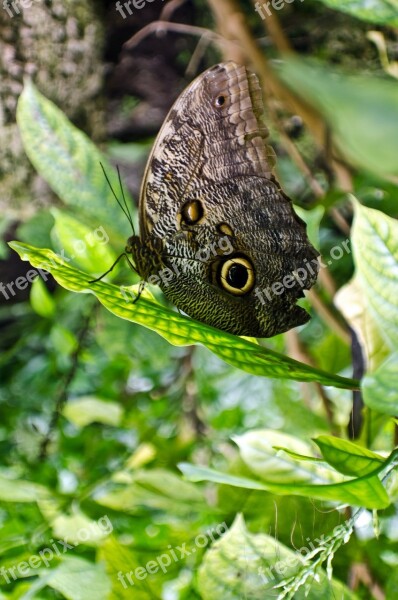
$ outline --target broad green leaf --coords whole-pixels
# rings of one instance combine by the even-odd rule
[[[52,248],[51,231],[54,225],[54,219],[49,210],[47,209],[36,210],[30,218],[19,225],[16,232],[17,236],[21,241],[26,242],[32,245],[45,248]]]
[[[194,482],[208,481],[224,485],[228,485],[241,488],[257,490],[268,491],[269,487],[258,481],[246,477],[242,477],[220,472],[210,468],[197,466],[187,463],[180,463],[178,466],[181,471],[188,480]]]
[[[363,381],[363,396],[365,404],[370,408],[382,413],[394,416],[398,414],[398,353],[394,353],[372,373],[367,374]]]
[[[52,327],[50,333],[50,340],[53,350],[58,354],[66,356],[70,356],[76,349],[78,345],[78,342],[75,335],[68,329],[56,323]]]
[[[116,427],[120,424],[123,414],[123,408],[117,402],[104,401],[98,398],[89,396],[85,396],[69,401],[65,406],[63,413],[66,418],[78,427],[84,427],[92,423],[100,423]]]
[[[113,600],[158,600],[160,597],[156,590],[159,590],[160,586],[156,579],[164,577],[164,573],[158,568],[159,574],[154,573],[154,569],[149,568],[149,571],[141,568],[148,563],[150,556],[144,559],[138,556],[125,545],[121,544],[114,538],[110,536],[101,546],[99,550],[99,559],[104,562],[106,571],[112,583],[112,594],[109,598]]]
[[[113,531],[113,527],[112,523],[107,515],[105,515],[96,521],[87,517],[86,515],[78,510],[76,510],[73,515],[59,514],[52,523],[53,536],[62,540],[66,540],[69,544],[77,546],[80,544],[91,545],[95,545],[106,538]]]
[[[323,457],[328,463],[341,473],[352,476],[362,476],[370,474],[379,466],[384,463],[383,457],[367,449],[349,441],[326,435],[322,435],[313,440],[319,447]]]
[[[371,76],[348,76],[331,72],[330,69],[317,63],[289,58],[278,69],[278,73],[286,85],[318,110],[325,118],[331,128],[334,139],[341,153],[353,165],[367,170],[380,176],[389,177],[398,175],[398,164],[396,158],[398,151],[398,87],[395,82]]]
[[[189,481],[209,481],[221,484],[250,489],[261,489],[281,495],[300,495],[335,502],[342,502],[355,506],[362,506],[368,508],[384,508],[390,504],[388,496],[378,477],[394,460],[394,453],[381,462],[376,462],[373,470],[358,478],[347,478],[333,471],[327,466],[323,466],[304,460],[295,461],[294,457],[272,447],[271,441],[284,441],[284,445],[310,452],[306,444],[293,443],[291,436],[269,431],[259,431],[248,433],[234,440],[239,444],[242,458],[247,466],[259,479],[254,479],[221,473],[215,470],[183,463],[178,466]]]
[[[53,523],[58,517],[64,513],[64,506],[60,498],[56,498],[52,496],[43,496],[38,498],[37,503],[39,509],[45,520],[49,523]]]
[[[93,274],[93,278],[107,270],[113,264],[116,259],[116,254],[109,243],[109,237],[106,230],[107,225],[101,225],[89,227],[74,217],[63,211],[56,209],[51,210],[55,220],[55,224],[52,232],[52,236],[58,250],[67,261],[88,272]]]
[[[299,493],[315,497],[346,502],[355,506],[359,499],[359,506],[371,507],[374,502],[376,506],[389,505],[388,496],[377,475],[384,466],[384,461],[376,463],[373,470],[368,469],[366,473],[369,477],[361,477],[349,480],[326,465],[322,465],[306,460],[297,460],[285,453],[275,450],[274,446],[283,446],[307,456],[312,453],[310,445],[290,435],[270,430],[260,430],[250,432],[233,438],[239,448],[242,459],[252,472],[259,476],[262,482],[268,484],[276,484],[296,490],[290,493]]]
[[[41,498],[47,497],[49,494],[47,488],[39,484],[29,481],[9,478],[0,474],[0,501],[11,502],[29,502],[27,503],[35,502]]]
[[[150,298],[148,293],[142,295],[138,302],[133,303],[134,293],[129,297],[126,292],[114,285],[102,281],[89,285],[90,276],[64,263],[62,259],[51,251],[31,247],[14,241],[10,246],[18,252],[23,260],[29,260],[31,264],[50,271],[59,284],[71,291],[89,293],[93,293],[108,310],[120,317],[143,325],[157,332],[174,345],[202,344],[226,362],[252,374],[277,378],[292,379],[302,381],[314,381],[341,388],[355,388],[359,385],[357,381],[335,375],[319,370],[241,338],[216,329],[183,316],[166,308]]]
[[[380,211],[364,207],[355,201],[355,216],[352,231],[352,244],[357,280],[364,298],[364,302],[372,318],[375,322],[388,347],[393,351],[398,347],[398,221],[389,217]]]
[[[78,209],[79,215],[84,217],[88,226],[92,225],[93,229],[103,225],[117,249],[131,233],[131,228],[125,216],[117,204],[102,171],[100,164],[102,162],[116,194],[122,196],[117,175],[87,136],[77,129],[57,107],[40,93],[28,80],[19,99],[17,110],[17,119],[26,153],[39,174],[44,178],[63,202],[73,209]],[[132,208],[132,200],[124,189],[128,205]]]
[[[398,0],[319,0],[318,1],[332,9],[347,13],[353,16],[368,22],[383,25],[387,25],[394,27],[398,27]]]
[[[358,275],[354,275],[350,282],[338,290],[334,298],[334,303],[341,312],[356,334],[361,345],[365,360],[369,370],[372,371],[385,360],[389,353],[389,348],[385,343],[381,332],[376,322],[369,313],[366,296],[363,293],[358,280]]]
[[[274,447],[281,447],[306,456],[314,456],[314,450],[312,445],[291,435],[271,430],[258,430],[248,432],[240,436],[233,436],[233,440],[238,445],[241,457],[250,470],[266,482],[277,483],[283,482],[291,484],[311,483],[316,484],[336,483],[344,481],[344,477],[336,472],[327,465],[316,463],[306,460],[298,460],[283,451],[279,451]]]
[[[151,443],[145,442],[138,446],[131,456],[126,460],[125,465],[126,469],[130,470],[135,469],[142,467],[150,462],[155,458],[157,454],[157,450],[155,445]]]
[[[240,488],[267,491],[279,495],[297,495],[332,502],[344,503],[353,506],[361,506],[371,509],[381,509],[389,506],[390,501],[386,492],[376,474],[374,476],[348,480],[342,483],[321,485],[274,483],[230,475],[205,467],[199,467],[186,463],[181,463],[179,467],[189,481],[196,482],[206,481]]]
[[[325,211],[324,207],[320,205],[310,210],[305,210],[300,207],[295,205],[294,210],[302,220],[306,223],[307,227],[307,234],[310,241],[315,248],[320,249],[320,238],[319,240],[320,223],[323,217]]]
[[[48,586],[59,592],[68,600],[108,600],[111,587],[109,579],[102,564],[96,564],[84,559],[67,555],[63,557],[62,563],[55,569],[50,572],[46,577],[46,582]]]
[[[30,302],[33,309],[36,313],[42,317],[51,319],[54,315],[56,310],[56,306],[53,298],[40,277],[36,277],[32,283],[30,294]]]
[[[95,499],[97,503],[113,510],[129,513],[140,513],[143,506],[156,510],[171,511],[175,514],[190,514],[195,507],[200,508],[203,504],[203,495],[194,485],[163,469],[154,469],[147,472],[141,470],[130,474],[128,485],[114,484],[100,487],[95,493]],[[119,472],[115,477],[116,482],[120,480]]]
[[[185,481],[179,476],[164,469],[152,469],[150,470],[140,470],[135,472],[133,476],[134,481],[143,487],[153,492],[174,498],[179,501],[189,503],[203,502],[203,495],[195,486]]]
[[[283,591],[283,581],[297,574],[304,564],[303,550],[307,555],[310,549],[306,546],[295,552],[265,533],[252,534],[247,530],[242,516],[238,515],[228,532],[223,537],[216,541],[206,553],[198,572],[198,589],[203,600],[239,600],[246,598],[262,600],[266,598],[278,598]],[[334,580],[329,580],[325,572],[319,569],[316,578],[312,580],[308,595],[306,587],[301,587],[295,594],[294,598],[314,600],[336,598],[354,599],[356,597],[342,584]],[[315,545],[321,541],[313,540]]]

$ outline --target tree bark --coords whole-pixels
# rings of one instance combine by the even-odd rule
[[[82,3],[75,0],[65,0],[53,3],[48,0],[32,0],[30,7],[23,8],[18,0],[9,0],[8,10],[0,3],[0,213],[16,220],[24,220],[31,215],[40,207],[50,204],[53,198],[50,190],[34,170],[25,154],[16,123],[16,110],[18,98],[23,88],[24,77],[29,76],[41,92],[59,106],[76,125],[97,141],[103,138],[103,106],[102,97],[103,69],[102,56],[104,35],[101,17],[93,0],[86,0]]]

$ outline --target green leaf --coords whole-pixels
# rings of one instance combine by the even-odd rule
[[[164,469],[153,469],[149,471],[139,470],[131,474],[124,472],[124,478],[130,482],[126,486],[119,483],[100,487],[95,494],[95,499],[97,503],[113,510],[129,513],[141,513],[143,506],[156,510],[171,511],[175,514],[187,515],[203,505],[203,496],[196,487]],[[114,480],[119,482],[122,478],[120,472],[114,475]]]
[[[363,292],[358,280],[358,276],[354,275],[350,282],[338,290],[337,294],[334,298],[334,303],[341,312],[356,334],[361,345],[368,368],[371,372],[386,359],[389,353],[389,348],[385,343],[381,332],[376,322],[369,313],[367,299]]]
[[[78,427],[84,427],[92,423],[100,423],[116,427],[120,424],[123,414],[123,408],[117,402],[104,401],[95,397],[85,396],[68,402],[63,411],[64,416],[75,425]]]
[[[307,234],[310,241],[313,246],[319,250],[320,248],[320,238],[319,240],[320,223],[323,217],[325,211],[324,207],[320,205],[310,210],[305,210],[300,207],[295,205],[294,210],[302,220],[306,223],[307,227]]]
[[[226,362],[251,374],[286,379],[292,379],[302,381],[315,381],[340,388],[358,388],[358,381],[335,375],[319,370],[241,338],[216,329],[180,315],[154,301],[148,292],[143,293],[138,302],[133,303],[134,293],[129,296],[118,287],[102,281],[89,285],[90,276],[64,263],[62,259],[51,251],[35,248],[14,241],[11,246],[25,260],[29,260],[31,264],[50,271],[59,284],[71,291],[89,293],[93,293],[108,310],[120,317],[143,325],[157,332],[174,345],[202,344]]]
[[[245,489],[268,491],[269,487],[258,481],[244,477],[242,477],[220,472],[210,468],[196,466],[189,463],[179,463],[178,467],[188,480],[194,482],[208,481],[224,485],[228,485]]]
[[[275,445],[273,447],[276,452],[280,451],[286,454],[292,458],[296,460],[306,461],[313,462],[318,462],[316,463],[322,462],[322,459],[318,457],[309,456],[307,455],[301,454],[285,447]]]
[[[52,523],[53,536],[59,539],[65,540],[69,543],[78,546],[79,544],[92,545],[96,545],[107,537],[113,531],[113,527],[110,520],[107,516],[101,517],[97,522],[89,518],[83,513],[76,509],[72,515],[60,514],[56,516]]]
[[[140,485],[145,488],[156,493],[164,495],[173,498],[177,501],[188,503],[195,503],[203,501],[203,494],[195,487],[185,481],[179,476],[171,472],[164,469],[159,469],[143,470],[136,471],[133,475],[133,480]]]
[[[102,171],[100,164],[102,162],[115,192],[121,196],[117,175],[91,141],[84,134],[71,124],[64,114],[38,91],[32,83],[27,81],[19,100],[17,110],[17,119],[26,153],[39,174],[45,179],[54,191],[65,204],[74,209],[78,209],[78,214],[85,217],[88,226],[93,223],[93,229],[101,225],[105,228],[115,246],[120,248],[120,243],[131,234],[131,228],[125,216],[117,204]],[[126,200],[129,206],[133,206],[131,199],[125,189]]]
[[[318,436],[314,441],[319,447],[323,456],[326,461],[341,473],[352,476],[362,476],[370,474],[379,466],[384,463],[384,459],[377,454],[352,442],[327,435]]]
[[[365,0],[317,0],[332,9],[347,13],[359,19],[372,23],[386,25],[393,27],[398,27],[398,4],[396,0]]]
[[[343,477],[328,466],[310,461],[293,458],[290,454],[275,449],[275,447],[282,447],[292,451],[297,454],[302,454],[306,456],[314,456],[314,451],[312,445],[291,435],[271,430],[255,430],[232,438],[238,446],[243,460],[250,470],[266,482],[284,483],[293,484],[310,483],[317,484],[336,483],[344,481]]]
[[[338,299],[338,304],[357,332],[367,354],[368,372],[363,382],[363,395],[366,405],[380,413],[396,415],[398,411],[397,376],[397,355],[395,351],[398,344],[398,280],[396,274],[398,270],[398,222],[379,211],[361,206],[355,199],[355,216],[352,229],[352,246],[356,270],[354,278]]]
[[[47,498],[49,495],[47,488],[39,484],[28,481],[8,478],[0,474],[0,501],[11,502],[29,502],[27,503],[35,502],[42,498]]]
[[[363,381],[363,398],[366,405],[370,408],[382,413],[394,416],[398,414],[398,353],[394,353],[372,373],[367,374]]]
[[[70,356],[76,349],[78,345],[78,342],[74,334],[68,329],[56,323],[52,327],[50,333],[50,340],[53,350],[59,355],[66,356]]]
[[[74,217],[64,212],[57,209],[51,209],[55,220],[55,224],[52,232],[52,236],[61,254],[78,267],[88,272],[93,274],[93,278],[106,270],[113,264],[116,259],[116,254],[109,243],[109,237],[106,231],[106,226],[89,227]]]
[[[159,568],[159,574],[153,575],[153,571],[142,569],[147,562],[148,558],[143,559],[142,555],[138,556],[125,545],[120,543],[114,538],[110,536],[101,546],[99,550],[99,558],[105,562],[106,571],[112,583],[112,595],[108,597],[112,600],[157,600],[161,597],[157,592],[161,587],[164,574]],[[139,577],[134,576],[138,573]]]
[[[30,302],[33,309],[36,313],[42,317],[51,319],[54,315],[56,310],[56,306],[53,298],[46,287],[43,281],[40,277],[36,277],[32,283],[30,294]]]
[[[108,600],[110,591],[110,582],[101,564],[94,564],[84,559],[70,556],[64,556],[61,564],[46,576],[46,582],[48,586],[59,592],[68,600]]]
[[[206,481],[240,488],[267,491],[279,495],[295,495],[332,502],[344,503],[353,506],[360,506],[371,509],[382,509],[390,505],[390,501],[386,492],[376,474],[374,476],[355,479],[336,484],[316,485],[297,484],[293,483],[287,484],[283,482],[275,483],[229,475],[206,467],[199,467],[186,463],[181,463],[179,467],[189,481],[196,482]]]
[[[308,550],[308,548],[302,548],[295,552],[291,550],[271,536],[263,533],[253,534],[247,530],[242,516],[238,515],[228,532],[218,539],[206,553],[198,573],[198,589],[203,600],[239,600],[246,598],[262,600],[266,598],[277,598],[283,591],[283,581],[299,572],[304,564],[304,559],[299,550]],[[294,596],[297,600],[318,600],[333,597],[353,600],[355,596],[340,582],[329,579],[323,570],[319,568],[308,592],[304,586],[297,591]]]
[[[364,207],[355,201],[355,216],[352,229],[352,244],[357,280],[370,315],[377,325],[380,332],[390,350],[395,351],[398,345],[398,221],[389,217],[380,211]]]
[[[307,456],[311,453],[311,447],[305,442],[290,435],[270,430],[258,430],[233,438],[238,445],[242,459],[252,472],[259,476],[264,484],[277,484],[280,489],[289,489],[291,493],[332,500],[370,508],[381,508],[389,505],[389,500],[386,492],[378,478],[378,473],[384,466],[384,462],[377,463],[372,470],[368,470],[365,477],[348,480],[327,465],[322,465],[305,460],[295,460],[289,455],[275,451],[275,446],[285,446],[289,449]]]
[[[333,136],[340,151],[353,165],[367,170],[380,176],[389,177],[398,175],[398,164],[396,158],[398,151],[398,88],[395,82],[390,81],[368,75],[362,77],[345,75],[334,73],[322,64],[289,58],[278,69],[278,74],[286,85],[314,107],[324,116],[331,128]]]
[[[327,465],[319,465],[306,460],[296,460],[289,454],[275,450],[274,445],[283,445],[296,450],[303,451],[307,454],[311,451],[307,444],[290,436],[273,431],[261,430],[249,432],[235,439],[239,445],[242,458],[247,466],[260,480],[228,475],[215,470],[182,463],[179,467],[189,481],[209,481],[221,484],[250,489],[262,489],[281,495],[299,495],[334,502],[341,502],[356,506],[362,506],[368,508],[386,508],[391,502],[378,476],[394,459],[393,453],[385,460],[376,464],[374,469],[361,477],[350,479],[334,471]]]

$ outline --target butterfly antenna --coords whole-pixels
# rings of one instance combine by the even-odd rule
[[[117,169],[119,178],[119,180],[121,187],[125,206],[123,205],[117,196],[113,188],[108,176],[102,163],[100,161],[100,164],[107,182],[114,197],[119,206],[122,210],[129,222],[132,228],[134,233],[134,227],[131,215],[128,209],[123,190],[121,183],[119,168]]]
[[[121,191],[124,204],[133,232],[134,236],[135,235],[135,231],[132,217],[125,197],[124,190],[121,178],[119,166],[117,166],[117,170],[119,182],[120,189]]]

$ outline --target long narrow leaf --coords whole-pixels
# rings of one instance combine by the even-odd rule
[[[145,326],[157,332],[174,345],[202,344],[226,362],[247,372],[255,375],[303,381],[316,381],[325,385],[348,389],[357,388],[359,384],[356,380],[340,377],[309,366],[244,339],[227,333],[185,317],[165,308],[144,293],[137,303],[133,302],[134,294],[130,296],[117,286],[101,281],[94,284],[89,283],[91,276],[70,266],[59,256],[50,250],[34,248],[29,245],[13,242],[9,245],[25,260],[29,260],[34,267],[49,271],[60,285],[73,292],[93,293],[106,308],[119,317]]]

